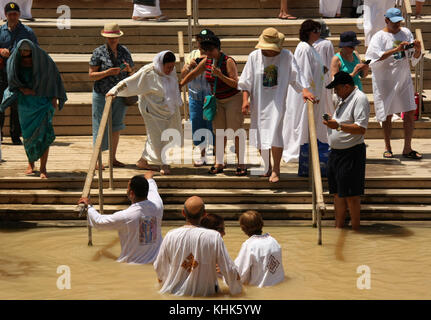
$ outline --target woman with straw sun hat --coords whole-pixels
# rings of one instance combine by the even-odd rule
[[[267,28],[262,33],[256,46],[257,50],[253,51],[249,56],[237,86],[243,91],[242,113],[246,114],[251,111],[250,141],[260,150],[265,166],[264,176],[269,177],[269,181],[274,183],[280,180],[280,164],[284,145],[282,132],[286,109],[287,93],[290,84],[298,93],[303,92],[304,98],[313,99],[308,89],[303,90],[307,86],[293,54],[288,49],[283,49],[284,35],[273,28]],[[271,162],[270,150],[273,157],[273,166]]]
[[[119,82],[134,73],[132,69],[134,65],[130,52],[125,46],[119,44],[119,38],[124,35],[117,23],[106,23],[100,34],[106,39],[106,43],[94,50],[90,61],[89,74],[90,79],[94,81],[92,111],[93,137],[93,143],[95,143],[105,104],[105,96],[107,92]],[[114,167],[124,167],[125,165],[116,159],[116,151],[119,143],[120,131],[125,128],[124,119],[127,109],[125,103],[124,98],[118,98],[113,101],[112,106],[112,132]],[[102,144],[102,151],[108,150],[108,138],[106,129]]]

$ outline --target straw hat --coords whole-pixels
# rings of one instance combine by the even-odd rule
[[[121,37],[124,33],[120,30],[119,25],[116,23],[106,23],[104,26],[104,30],[101,31],[101,35],[104,37],[111,38]]]
[[[284,37],[285,37],[283,33],[278,32],[278,30],[272,27],[268,28],[266,28],[262,33],[259,38],[259,41],[255,48],[257,48],[265,50],[271,50],[279,52],[281,51],[283,42],[284,42]]]

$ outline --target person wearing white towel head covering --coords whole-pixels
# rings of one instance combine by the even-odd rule
[[[419,160],[423,156],[412,149],[411,143],[414,127],[414,115],[416,108],[414,96],[414,87],[411,77],[410,60],[413,67],[418,63],[422,55],[421,48],[421,44],[419,40],[415,40],[410,30],[400,25],[403,20],[402,14],[400,10],[396,8],[390,8],[385,15],[386,27],[375,34],[370,43],[366,55],[366,60],[371,60],[370,65],[372,72],[374,103],[376,117],[377,121],[382,122],[385,142],[385,150],[383,154],[383,158],[393,158],[393,155],[390,142],[392,125],[391,120],[393,114],[404,112],[404,143],[403,156],[407,158]],[[413,48],[407,49],[404,46],[413,43]]]
[[[170,51],[162,51],[155,56],[152,63],[144,66],[136,73],[132,76],[121,81],[109,91],[107,95],[120,96],[124,97],[138,95],[139,97],[139,102],[138,106],[145,123],[147,134],[147,139],[144,151],[136,166],[141,169],[152,169],[147,162],[151,162],[157,165],[161,165],[161,174],[170,174],[170,167],[165,163],[162,152],[168,141],[162,141],[162,135],[165,130],[170,129],[177,130],[182,137],[181,117],[179,108],[182,104],[176,73],[175,64],[176,59],[174,54]]]
[[[342,0],[319,0],[319,13],[324,17],[341,17],[341,14]]]
[[[385,27],[384,19],[384,15],[387,10],[395,6],[396,0],[364,0],[363,20],[365,37],[365,46],[368,46],[370,42],[373,35]]]

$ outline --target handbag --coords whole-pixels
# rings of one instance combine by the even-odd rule
[[[128,97],[123,97],[124,104],[127,106],[131,106],[137,103],[138,101],[138,96],[132,96]],[[108,47],[107,47],[110,57],[114,67],[119,67],[120,65],[118,62],[118,61]]]
[[[218,78],[219,77],[215,77],[215,80],[213,88],[213,93],[210,95],[205,96],[204,104],[203,109],[203,116],[204,120],[211,121],[214,119],[217,112],[217,102],[215,94],[216,94],[216,90]],[[222,53],[217,67],[220,68],[222,63],[224,59],[224,54]]]

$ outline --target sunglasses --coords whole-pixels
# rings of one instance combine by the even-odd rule
[[[315,33],[320,33],[321,31],[321,29],[313,29],[312,32]]]

